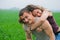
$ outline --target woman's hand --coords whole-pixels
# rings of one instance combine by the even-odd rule
[[[42,30],[39,26],[36,30],[37,32],[41,32]]]

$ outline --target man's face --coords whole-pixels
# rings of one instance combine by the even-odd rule
[[[33,10],[32,15],[36,17],[36,16],[39,17],[41,16],[42,12],[42,11],[38,9],[34,9],[36,10]]]
[[[20,16],[20,18],[24,23],[28,24],[32,24],[34,21],[34,15],[33,17],[32,13],[30,13],[24,12],[22,16]]]

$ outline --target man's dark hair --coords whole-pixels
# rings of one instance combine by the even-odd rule
[[[27,13],[31,12],[26,8],[24,8],[20,10],[19,15],[19,23],[24,23],[20,18],[20,16],[23,16],[24,12],[29,12]]]
[[[25,11],[26,12],[30,13],[28,12],[31,12],[26,8],[24,8],[20,10],[19,13],[19,17],[23,15]]]

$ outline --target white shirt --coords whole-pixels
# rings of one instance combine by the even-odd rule
[[[35,30],[33,30],[32,33],[34,36],[35,34],[36,40],[49,40],[49,36],[43,31],[45,30],[40,31],[42,32],[38,32]],[[26,25],[24,25],[24,30],[27,30],[28,26]],[[36,23],[40,18],[38,17],[36,17],[35,19]]]

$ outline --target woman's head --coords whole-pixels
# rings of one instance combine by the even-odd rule
[[[20,10],[19,17],[19,22],[22,23],[29,24],[33,23],[34,19],[34,17],[30,11],[26,8],[24,8]]]
[[[33,16],[41,16],[41,13],[45,10],[43,9],[45,8],[34,5],[27,5],[26,8],[30,11],[31,11]]]

